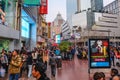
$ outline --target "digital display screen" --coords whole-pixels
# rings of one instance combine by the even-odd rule
[[[29,38],[29,31],[30,31],[29,27],[29,23],[23,19],[22,18],[21,24],[22,22],[21,26],[22,24],[21,32],[21,36],[27,38]]]
[[[61,39],[60,34],[58,35],[56,35],[56,43],[60,43],[61,41]]]
[[[89,62],[90,68],[110,68],[110,64],[111,66],[110,61],[109,44],[109,39],[89,39]]]

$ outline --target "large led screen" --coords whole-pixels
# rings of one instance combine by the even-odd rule
[[[27,38],[29,38],[29,29],[30,31],[29,27],[29,23],[23,19],[22,18],[21,24],[22,22],[21,26],[22,24],[21,32],[21,36]]]
[[[90,68],[110,68],[110,64],[111,66],[110,61],[109,46],[109,39],[89,39],[89,64]]]
[[[60,34],[58,35],[56,35],[56,43],[60,44],[59,43],[61,42],[60,38],[61,40]]]

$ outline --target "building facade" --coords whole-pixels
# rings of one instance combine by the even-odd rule
[[[2,48],[3,48],[8,51],[9,50],[13,50],[14,48],[18,48],[20,47],[15,44],[18,42],[19,42],[20,37],[19,33],[20,35],[20,32],[18,28],[20,27],[15,25],[17,20],[16,19],[17,16],[16,13],[17,12],[16,7],[18,4],[18,2],[9,0],[8,2],[5,0],[1,0],[0,3],[1,8],[0,12],[2,13],[0,17],[1,17],[0,22],[0,52]],[[4,16],[4,13],[8,13],[6,14]],[[11,4],[8,4],[9,3]]]
[[[0,20],[0,27],[1,25],[0,30],[0,51],[3,48],[8,51],[9,50],[11,51],[15,49],[21,49],[21,47],[25,46],[28,50],[32,50],[32,48],[36,46],[36,26],[37,22],[36,24],[37,18],[36,19],[37,15],[37,7],[35,6],[36,7],[29,6],[25,6],[23,2],[21,2],[21,0],[2,0],[0,1],[0,5],[2,8],[0,9],[4,9],[2,11],[8,14],[5,14],[5,21],[3,24],[3,19]]]
[[[103,10],[104,10],[104,12],[113,14],[117,14],[120,15],[120,0],[116,0],[114,1],[109,4],[105,6]]]
[[[73,29],[73,26],[77,26],[77,25],[73,25],[72,21],[74,21],[72,20],[72,17],[74,14],[79,14],[81,12],[87,11],[90,8],[91,4],[90,4],[90,0],[67,0],[66,4],[67,6],[66,6],[66,10],[67,10],[66,15],[67,15],[67,21],[65,22],[65,24],[63,24],[63,29],[64,29],[65,26],[67,29],[71,29],[67,32],[67,30],[63,30],[64,33],[66,33],[66,36],[64,35],[65,37],[71,37],[72,34],[73,34],[73,30],[72,29]],[[71,35],[68,34],[71,34]],[[70,31],[70,33],[69,32]],[[66,26],[67,25],[67,26]],[[65,31],[66,31],[66,32]]]
[[[21,11],[21,45],[22,47],[26,47],[27,49],[32,50],[36,45],[36,36],[37,22],[37,7],[26,7],[24,5]]]
[[[69,40],[71,36],[71,31],[70,26],[69,26],[67,21],[63,23],[62,26],[61,30],[62,36],[62,40]]]
[[[91,11],[92,15],[93,16],[89,15],[91,13],[87,11],[83,11],[85,12],[82,12],[78,14],[73,15],[72,20],[73,25],[76,25],[81,27],[81,31],[79,32],[81,35],[80,34],[81,38],[77,41],[80,43],[85,45],[86,42],[87,44],[88,39],[91,38],[109,38],[111,43],[115,43],[115,42],[119,44],[120,40],[118,39],[120,38],[119,35],[119,29],[120,31],[119,24],[120,26],[119,21],[119,16],[115,14],[102,13],[98,12],[92,12]],[[88,21],[91,21],[92,20],[91,24],[87,24],[91,22]]]
[[[56,17],[52,23],[51,24],[51,38],[55,41],[56,40],[56,36],[59,35],[60,35],[61,38],[61,35],[62,25],[65,21],[62,17],[62,16],[59,12]]]

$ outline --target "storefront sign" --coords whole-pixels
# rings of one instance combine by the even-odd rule
[[[39,13],[42,14],[47,14],[48,12],[48,0],[41,0],[41,4],[39,9]]]
[[[23,0],[23,1],[25,5],[36,6],[40,6],[40,0]]]

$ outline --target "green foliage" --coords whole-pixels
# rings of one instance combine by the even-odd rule
[[[66,52],[72,44],[71,42],[67,41],[62,41],[59,46],[61,51],[64,52]]]
[[[9,40],[0,40],[0,53],[3,48],[8,51],[9,49]]]

